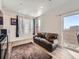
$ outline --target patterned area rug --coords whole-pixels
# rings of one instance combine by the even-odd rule
[[[52,59],[52,56],[51,56],[45,52],[41,50],[37,47],[31,42],[31,43],[24,44],[22,45],[16,46],[12,48],[11,57],[11,59]]]

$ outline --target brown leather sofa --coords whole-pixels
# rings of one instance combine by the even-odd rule
[[[58,44],[54,44],[54,40],[58,40],[58,34],[55,33],[43,33],[42,31],[41,33],[37,33],[37,35],[34,36],[33,39],[35,43],[43,47],[43,48],[45,48],[47,51],[52,52],[53,50],[55,50],[58,45]],[[53,44],[54,44],[54,45]]]

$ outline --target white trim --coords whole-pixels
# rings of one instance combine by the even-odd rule
[[[61,16],[60,15],[61,19],[60,17],[61,24],[60,22],[61,26],[61,47],[63,48],[64,43],[63,40],[63,24],[64,26],[63,21],[63,17]]]
[[[79,9],[77,9],[75,10],[70,11],[60,14],[58,15],[60,16],[67,16],[77,14],[79,13]]]
[[[61,36],[62,40],[61,42],[62,46],[63,47],[64,47],[64,43],[63,38],[64,40],[63,36],[64,24],[64,17],[71,16],[78,14],[79,14],[79,10],[74,10],[76,11],[71,11],[71,13],[69,12],[70,13],[66,12],[68,13],[64,13],[58,16],[61,16],[61,34],[62,38]]]

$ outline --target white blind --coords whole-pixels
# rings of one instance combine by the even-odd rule
[[[30,34],[30,30],[31,32],[30,27],[30,21],[32,20],[24,19],[23,20],[24,31],[24,34]]]
[[[28,19],[19,17],[19,35],[22,35],[20,36],[27,34],[32,34],[33,32],[33,20]]]

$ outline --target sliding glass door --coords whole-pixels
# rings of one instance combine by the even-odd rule
[[[79,50],[79,14],[76,14],[74,15],[65,16],[64,19],[64,24],[63,37],[64,47],[75,50]]]

